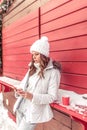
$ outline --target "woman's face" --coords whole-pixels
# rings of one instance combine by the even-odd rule
[[[40,53],[33,51],[32,54],[33,59],[35,63],[40,63]]]

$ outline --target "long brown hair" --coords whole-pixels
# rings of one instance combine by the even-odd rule
[[[44,78],[43,70],[44,72],[44,70],[47,66],[50,60],[50,58],[45,56],[41,54],[40,55],[40,60],[41,58],[40,65],[41,70],[38,74],[39,76]],[[30,69],[29,76],[32,76],[36,71],[36,67],[34,65],[34,61],[32,56],[31,66],[30,64]],[[61,64],[57,61],[54,60],[52,63],[53,63],[53,66],[54,68],[59,70],[60,72],[61,70]]]
[[[39,76],[44,78],[43,71],[46,67],[47,66],[50,59],[50,58],[45,56],[41,54],[40,55],[40,60],[41,58],[40,65],[41,70],[38,74]],[[31,66],[30,64],[30,69],[29,76],[32,76],[36,71],[36,67],[34,65],[34,61],[32,56]]]

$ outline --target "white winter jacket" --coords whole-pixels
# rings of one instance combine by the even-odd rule
[[[46,78],[40,78],[40,77],[35,81],[34,82],[35,88],[33,92],[32,91],[33,95],[33,98],[31,102],[30,100],[30,104],[28,104],[28,107],[26,113],[26,121],[31,121],[33,123],[39,123],[48,121],[52,119],[53,118],[53,114],[52,110],[50,106],[50,103],[52,103],[56,100],[58,100],[58,90],[60,82],[60,71],[58,69],[54,69],[51,59],[47,67],[44,71],[44,77]],[[29,71],[28,71],[21,83],[20,85],[25,91],[25,87],[26,88],[29,75]],[[20,104],[20,102],[22,98],[23,97],[19,97],[16,102],[14,106],[14,110],[15,112]],[[29,106],[30,106],[31,109],[28,110]]]

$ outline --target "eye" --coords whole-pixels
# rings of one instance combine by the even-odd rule
[[[38,53],[34,54],[37,56],[40,54]]]
[[[39,56],[41,54],[37,53],[33,53],[35,54],[32,54],[32,56]]]

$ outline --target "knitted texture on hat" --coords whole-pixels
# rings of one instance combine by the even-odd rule
[[[32,51],[39,52],[41,54],[45,55],[47,58],[49,55],[49,47],[48,38],[46,36],[42,36],[44,37],[40,37],[42,38],[34,42],[30,48],[30,53],[34,52]]]

